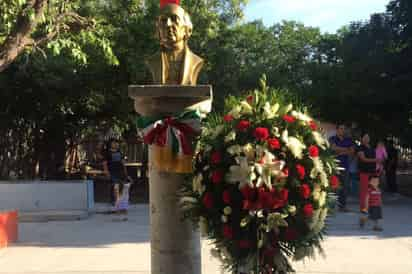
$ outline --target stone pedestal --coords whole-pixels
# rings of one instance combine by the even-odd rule
[[[153,147],[149,146],[149,173],[151,240],[151,274],[201,274],[201,260],[200,235],[198,231],[194,231],[192,226],[189,222],[183,221],[178,203],[177,192],[184,179],[184,174],[172,173],[157,170],[152,164],[154,155]],[[136,112],[144,116],[159,117],[170,115],[176,115],[186,110],[199,110],[204,113],[210,112],[212,97],[211,86],[168,86],[154,85],[152,86],[129,86],[129,96],[134,99]]]

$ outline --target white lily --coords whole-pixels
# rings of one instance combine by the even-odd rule
[[[292,111],[291,114],[293,116],[297,119],[305,122],[309,122],[313,120],[312,118],[301,112],[296,111]]]
[[[268,151],[265,151],[264,157],[262,159],[261,163],[255,163],[255,168],[257,173],[260,175],[256,184],[256,187],[260,187],[263,183],[264,184],[270,189],[272,188],[272,177],[278,177],[282,175],[282,171],[286,162],[282,161],[276,160],[276,158],[273,154]]]
[[[277,116],[277,113],[279,109],[280,106],[277,102],[275,105],[271,106],[269,102],[266,102],[263,108],[264,112],[264,117],[268,118],[266,119],[271,119]]]
[[[325,139],[323,135],[322,137],[322,134],[316,131],[312,131],[312,135],[315,141],[318,146],[325,150],[329,145],[326,138]]]
[[[320,193],[319,202],[319,206],[322,207],[325,205],[326,201],[327,195],[325,191],[323,191]]]
[[[329,181],[326,173],[322,171],[322,172],[319,173],[319,175],[322,186],[327,187],[328,187],[329,183]]]
[[[241,114],[253,114],[253,109],[247,101],[244,100],[240,102],[241,108]]]
[[[230,146],[229,149],[228,147],[226,151],[231,155],[240,155],[242,151],[242,147],[238,145],[232,145],[234,146]]]
[[[253,146],[251,146],[253,145],[249,143],[245,145],[242,148],[242,150],[245,155],[249,161],[251,161],[255,159],[255,150]]]
[[[234,107],[228,114],[232,116],[234,117],[232,118],[238,119],[240,118],[242,109],[241,106],[238,105]]]
[[[312,196],[315,201],[318,201],[320,199],[321,189],[319,185],[315,185],[314,189],[312,193]]]
[[[229,168],[229,172],[226,177],[226,181],[233,183],[239,183],[239,189],[240,189],[245,185],[249,183],[255,179],[254,168],[254,166],[249,166],[248,161],[246,157],[236,157],[236,161],[239,165],[234,165]]]
[[[282,141],[287,144],[286,145],[292,153],[297,159],[302,159],[303,157],[303,151],[306,147],[298,138],[294,137],[290,137],[287,130],[284,130],[281,137]]]
[[[290,104],[285,108],[284,112],[285,114],[292,110],[293,106],[294,105]]]

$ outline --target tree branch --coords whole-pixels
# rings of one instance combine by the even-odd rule
[[[34,31],[40,19],[44,13],[48,0],[29,0],[24,8],[18,14],[16,23],[13,29],[0,47],[0,72],[4,71],[24,50],[26,47],[31,46],[38,47],[46,44],[58,36],[60,32],[69,30],[76,32],[86,28],[93,27],[93,22],[87,18],[81,16],[74,12],[65,12],[57,15],[54,20],[54,30],[42,36],[35,39],[31,38],[31,35]],[[27,15],[29,9],[34,9],[34,18],[32,21]]]

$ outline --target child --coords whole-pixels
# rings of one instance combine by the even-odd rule
[[[379,220],[382,219],[382,203],[381,192],[379,188],[379,177],[376,175],[372,175],[369,180],[369,188],[368,193],[366,197],[366,205],[368,209],[368,218],[361,217],[360,224],[361,228],[363,228],[368,219],[373,221],[374,225],[373,230],[378,231],[383,231],[383,228],[379,224]]]
[[[378,175],[379,176],[381,176],[383,174],[384,168],[384,163],[388,157],[386,149],[384,143],[381,141],[379,141],[375,150],[376,155],[376,159],[379,160],[376,164],[376,171]]]

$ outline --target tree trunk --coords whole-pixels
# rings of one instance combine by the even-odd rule
[[[33,43],[31,35],[35,28],[41,16],[48,1],[46,0],[28,0],[26,6],[26,7],[21,10],[17,17],[15,25],[11,32],[7,37],[4,43],[0,47],[0,72],[4,71],[20,54],[24,51],[25,47]],[[34,17],[32,20],[27,16],[29,8],[34,10]]]

